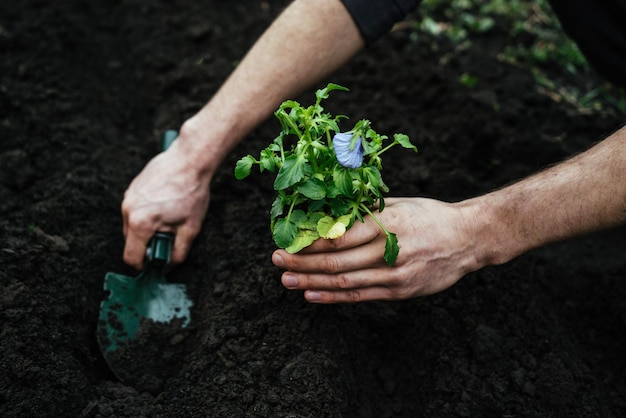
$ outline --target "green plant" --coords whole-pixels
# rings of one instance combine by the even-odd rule
[[[258,165],[260,171],[278,172],[273,185],[277,193],[270,212],[272,237],[277,245],[291,253],[298,252],[320,238],[333,239],[340,237],[358,220],[363,222],[365,214],[371,216],[386,235],[384,259],[391,266],[397,258],[399,247],[395,233],[388,231],[375,215],[374,210],[382,212],[385,206],[383,195],[388,189],[381,176],[382,164],[381,155],[395,145],[418,151],[405,134],[395,134],[389,144],[384,144],[388,137],[374,132],[368,119],[359,120],[350,131],[341,133],[338,123],[347,116],[334,116],[324,112],[321,102],[329,97],[330,91],[349,89],[332,83],[315,92],[316,100],[312,106],[304,107],[294,100],[284,101],[275,113],[283,129],[269,146],[261,151],[258,159],[249,154],[238,161],[235,168],[236,179],[243,179],[249,175],[253,165]]]
[[[539,91],[556,101],[569,103],[582,113],[601,112],[617,112],[623,115],[625,107],[622,92],[617,88],[608,84],[599,84],[591,78],[592,71],[581,50],[563,31],[557,16],[553,13],[548,0],[423,0],[415,20],[403,26],[413,29],[410,38],[417,41],[425,36],[431,43],[431,47],[443,38],[453,43],[455,49],[443,56],[442,62],[449,61],[449,54],[458,54],[472,47],[471,39],[475,36],[494,31],[501,33],[505,30],[506,42],[497,58],[504,62],[526,68],[534,75]]]
[[[460,83],[470,88],[474,88],[478,82],[478,78],[477,77],[466,72],[461,75],[459,79]]]

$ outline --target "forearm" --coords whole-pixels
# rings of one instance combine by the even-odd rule
[[[195,157],[193,163],[199,170],[214,171],[230,150],[256,126],[269,116],[285,99],[293,97],[339,68],[363,47],[364,43],[350,15],[339,0],[296,0],[281,14],[256,43],[216,94],[196,115],[184,123],[180,135],[181,141]]]
[[[476,241],[479,265],[501,264],[525,252],[552,242],[563,240],[610,227],[626,222],[626,126],[591,149],[566,161],[512,185],[477,198],[460,203],[478,227],[474,234]]]

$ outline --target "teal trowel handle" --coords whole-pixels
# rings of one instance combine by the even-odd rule
[[[156,232],[154,236],[151,239],[146,250],[146,257],[148,265],[155,268],[161,269],[167,266],[171,260],[171,256],[174,240],[174,234],[170,232]]]
[[[163,136],[162,145],[162,150],[164,151],[168,149],[169,147],[174,141],[178,136],[178,132],[175,130],[166,130]]]

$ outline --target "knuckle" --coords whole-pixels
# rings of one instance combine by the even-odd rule
[[[403,287],[399,287],[401,288],[395,288],[389,289],[389,292],[391,299],[397,300],[401,300],[406,299],[410,297],[410,293],[408,289]]]
[[[128,216],[128,225],[131,230],[141,230],[149,228],[152,223],[148,217],[143,216],[133,213]]]
[[[130,199],[126,198],[124,198],[120,206],[121,206],[121,211],[124,217],[129,217],[133,212],[134,207],[133,203]]]
[[[387,291],[390,298],[396,300],[409,298],[411,295],[411,291],[410,286],[407,286],[407,280],[404,274],[400,271],[395,271],[388,276],[387,283]]]
[[[347,292],[346,297],[347,295],[347,301],[350,303],[356,303],[360,302],[362,298],[360,292],[356,290],[352,291]]]
[[[290,254],[285,251],[281,250],[281,257],[283,264],[282,268],[291,271],[295,271],[299,272],[303,270],[299,262],[299,258],[295,255]]]
[[[401,276],[396,274],[393,274],[389,276],[388,281],[388,287],[395,289],[401,290],[404,287],[405,281],[404,277]]]
[[[320,266],[322,270],[326,273],[334,273],[338,271],[339,269],[339,261],[337,257],[332,255],[328,255],[321,260]]]
[[[342,273],[335,276],[333,282],[334,280],[334,285],[336,288],[343,289],[348,289],[352,287],[352,283],[350,279],[347,274]]]
[[[308,289],[313,287],[310,277],[308,274],[298,274],[295,276],[296,280],[296,284],[295,288],[300,289]]]
[[[388,289],[392,298],[396,300],[402,300],[411,298],[416,295],[416,289],[410,286],[403,280],[398,280],[396,285]]]

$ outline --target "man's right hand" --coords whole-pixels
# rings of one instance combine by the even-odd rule
[[[124,261],[137,269],[142,269],[147,244],[156,231],[168,231],[176,234],[172,257],[172,264],[178,264],[184,261],[194,239],[199,232],[209,204],[211,175],[196,169],[189,161],[189,154],[179,139],[173,143],[169,149],[152,159],[131,183],[125,193],[122,205],[123,227],[126,240],[124,252]]]
[[[339,68],[364,47],[365,43],[356,24],[343,4],[336,0],[322,0],[314,2],[296,0],[285,9],[247,54],[219,90],[197,114],[182,125],[179,137],[167,151],[154,158],[134,180],[126,192],[122,207],[126,240],[124,260],[133,267],[141,268],[147,242],[157,230],[176,232],[172,262],[179,263],[185,259],[192,241],[198,233],[209,203],[209,183],[217,167],[238,142],[275,111],[282,101],[296,96]],[[285,39],[296,40],[286,44]]]

